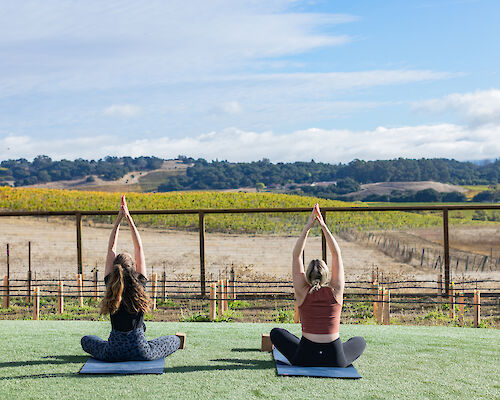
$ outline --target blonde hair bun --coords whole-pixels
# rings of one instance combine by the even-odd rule
[[[311,286],[309,293],[319,290],[320,288],[328,285],[328,268],[326,264],[323,260],[317,259],[313,259],[309,264],[306,273],[306,280]]]

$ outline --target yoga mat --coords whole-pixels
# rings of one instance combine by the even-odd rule
[[[302,376],[321,377],[338,378],[357,379],[361,377],[353,365],[351,365],[345,368],[335,367],[309,367],[295,366],[291,365],[284,355],[275,348],[273,348],[273,354],[275,361],[278,375],[287,376]]]
[[[164,364],[164,358],[151,361],[134,361],[112,362],[107,362],[94,359],[95,358],[90,357],[78,373],[83,374],[163,374]]]

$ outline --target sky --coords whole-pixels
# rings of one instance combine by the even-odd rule
[[[500,158],[500,5],[498,0],[337,0],[315,1],[269,0],[151,0],[21,1],[0,0],[0,160],[35,157],[42,154],[56,159],[98,159],[107,156],[155,156],[168,159],[182,155],[210,160],[251,161],[267,158],[274,162],[319,161],[332,163],[397,158],[452,158],[462,161]]]

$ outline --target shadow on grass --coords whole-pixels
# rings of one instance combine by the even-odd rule
[[[86,376],[84,375],[76,373],[78,372],[75,372],[71,373],[48,373],[44,374],[24,375],[16,376],[0,377],[0,381],[9,380],[19,380],[36,379],[59,378],[63,378],[74,377],[85,378],[93,376],[91,375]]]
[[[164,368],[164,373],[184,373],[206,371],[245,370],[274,369],[274,362],[270,360],[241,359],[233,358],[225,358],[223,359],[213,359],[209,361],[218,364],[210,365],[188,365]],[[40,365],[83,363],[89,358],[87,356],[54,355],[56,356],[48,356],[43,360],[37,360],[10,362],[0,363],[0,367],[16,367]],[[0,381],[9,380],[15,380],[38,379],[78,377],[79,378],[119,376],[123,376],[127,374],[80,374],[77,372],[69,372],[65,373],[52,373],[38,374],[14,376],[0,377]],[[242,352],[259,351],[254,349],[233,349],[233,351],[244,351]]]
[[[260,352],[260,350],[255,348],[234,348],[230,350],[233,352]]]
[[[8,362],[0,362],[0,368],[13,367],[35,366],[38,365],[54,365],[67,364],[84,363],[88,358],[88,356],[80,355],[55,355],[51,356],[46,356],[39,360],[16,361]]]

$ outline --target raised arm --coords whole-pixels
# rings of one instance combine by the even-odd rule
[[[133,244],[134,244],[134,253],[136,264],[136,268],[137,272],[141,274],[145,277],[147,273],[145,259],[142,242],[140,236],[140,235],[130,214],[128,208],[125,198],[125,196],[122,196],[122,204],[121,208],[129,224],[131,232]]]
[[[332,260],[330,268],[331,270],[331,275],[330,286],[333,290],[334,296],[336,300],[341,305],[343,301],[343,295],[345,283],[344,270],[340,248],[337,242],[328,228],[323,218],[318,206],[316,206],[316,213],[318,221],[326,239],[327,245],[330,251]]]
[[[292,269],[293,285],[297,300],[300,306],[307,293],[308,285],[305,276],[304,266],[302,256],[305,246],[308,234],[315,221],[315,211],[314,208],[306,224],[293,249],[292,264]]]
[[[106,260],[104,276],[107,276],[112,270],[113,266],[113,262],[116,257],[116,249],[118,238],[120,224],[122,219],[124,215],[122,208],[120,210],[116,219],[108,241],[108,247]]]

